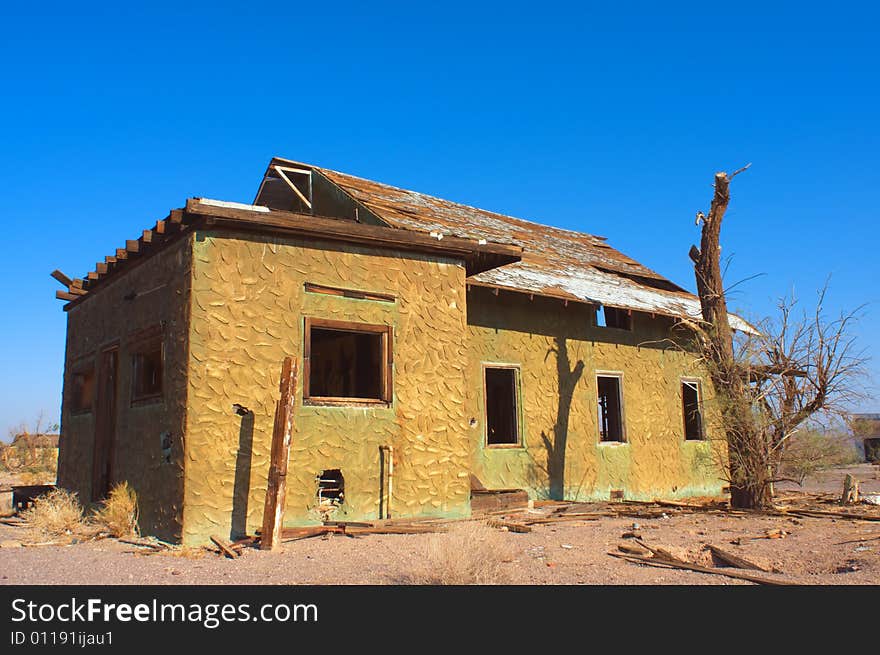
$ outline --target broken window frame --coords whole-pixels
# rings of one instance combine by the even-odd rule
[[[303,380],[302,399],[304,405],[356,406],[369,405],[391,406],[393,400],[393,326],[326,319],[311,317],[304,317],[303,340]],[[311,364],[311,332],[313,328],[380,335],[381,345],[380,398],[338,397],[312,395],[310,390]]]
[[[624,444],[628,443],[624,397],[624,374],[619,371],[610,371],[600,370],[595,372],[595,381],[597,420],[596,422],[598,443],[601,445],[606,444]],[[602,415],[599,411],[599,404],[600,400],[599,391],[599,378],[612,378],[617,380],[618,399],[620,434],[620,438],[604,438],[602,432]]]
[[[680,386],[683,428],[684,436],[684,441],[691,442],[703,441],[706,439],[704,413],[702,382],[701,378],[683,377],[680,380]],[[684,392],[685,385],[693,387],[697,394],[697,419],[699,432],[699,436],[688,436],[688,430],[687,409],[685,405]]]
[[[129,354],[130,368],[130,405],[134,406],[163,401],[165,388],[165,348],[162,325],[158,324],[137,332],[128,338],[127,349]],[[141,372],[145,358],[153,355],[158,351],[159,369],[158,390],[145,391],[140,381]]]
[[[595,317],[595,326],[604,329],[612,329],[624,331],[633,331],[633,320],[632,311],[627,309],[611,307],[601,305],[596,308]],[[612,316],[616,317],[612,322],[616,324],[610,325],[608,319]]]
[[[70,415],[83,415],[93,413],[95,403],[97,379],[96,372],[96,367],[93,359],[74,367],[70,377],[70,384],[68,397],[70,405]],[[80,390],[77,386],[77,379],[86,376],[91,376],[91,394],[87,404],[81,402],[81,398],[79,394]]]
[[[483,443],[486,448],[498,449],[525,448],[523,429],[523,423],[521,389],[521,368],[520,364],[488,362],[483,362],[481,367],[483,390]],[[488,369],[501,369],[514,371],[513,378],[514,383],[513,396],[515,407],[514,425],[516,432],[515,441],[495,443],[490,443],[489,436],[488,394],[487,375]]]

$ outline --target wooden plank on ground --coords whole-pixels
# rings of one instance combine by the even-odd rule
[[[487,522],[490,527],[501,529],[505,529],[510,532],[521,533],[528,533],[532,532],[532,528],[525,524],[508,521],[493,519],[491,519]]]
[[[722,549],[711,544],[707,547],[717,559],[731,566],[742,569],[748,569],[768,572],[768,569],[761,566],[736,554]]]
[[[645,557],[628,554],[609,552],[611,556],[635,563],[640,563],[652,566],[659,566],[663,568],[675,568],[745,580],[759,584],[785,586],[795,586],[801,584],[792,581],[763,577],[737,570],[716,569],[693,564],[679,560],[667,560],[655,557]]]
[[[297,364],[293,357],[286,357],[283,361],[279,386],[280,394],[276,407],[271,449],[269,473],[261,534],[261,550],[276,550],[280,547],[282,522],[286,489],[286,480],[293,422],[293,415],[297,375]]]
[[[226,541],[215,535],[211,535],[210,540],[219,548],[222,553],[231,559],[234,559],[240,556]]]

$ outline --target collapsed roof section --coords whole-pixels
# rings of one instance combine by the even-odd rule
[[[519,261],[523,249],[509,244],[494,244],[487,241],[452,237],[444,238],[413,231],[404,231],[381,225],[364,224],[342,217],[324,217],[239,203],[197,198],[187,199],[185,208],[172,210],[166,218],[158,221],[151,229],[144,230],[140,238],[126,241],[125,247],[117,249],[113,255],[105,257],[86,277],[73,279],[56,270],[51,275],[68,289],[56,292],[56,298],[68,301],[67,310],[132,266],[176,240],[182,235],[197,229],[242,231],[263,234],[300,237],[316,241],[343,242],[366,247],[384,248],[399,251],[433,254],[463,261],[467,276],[477,275],[492,268]]]
[[[436,238],[450,237],[513,245],[523,248],[522,260],[474,274],[467,282],[473,284],[655,314],[692,318],[702,317],[699,299],[676,284],[608,245],[603,237],[552,227],[488,211],[322,168],[279,158],[272,158],[253,204],[273,208],[307,212],[319,215],[343,217],[362,223],[380,225],[432,235]],[[731,327],[747,333],[755,329],[739,316],[730,314]]]

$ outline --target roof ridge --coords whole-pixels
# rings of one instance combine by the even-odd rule
[[[605,243],[607,238],[587,232],[569,229],[533,220],[494,211],[437,196],[431,194],[386,183],[337,170],[286,159],[280,157],[275,159],[310,167],[322,173],[328,173],[339,175],[369,183],[386,187],[395,190],[428,198],[455,205],[459,207],[497,216],[506,219],[510,219],[524,223],[580,236],[585,236]]]

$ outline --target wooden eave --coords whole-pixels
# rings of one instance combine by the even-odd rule
[[[456,237],[438,238],[419,232],[363,224],[348,220],[246,206],[223,206],[196,198],[187,199],[185,208],[174,210],[135,240],[127,240],[124,248],[116,249],[114,255],[108,256],[83,278],[70,279],[59,272],[54,277],[67,286],[66,291],[56,291],[56,298],[68,301],[64,307],[66,312],[105,284],[148,258],[193,229],[228,230],[259,234],[294,236],[317,241],[343,242],[361,246],[438,255],[463,260],[468,276],[521,260],[522,247],[487,243]]]

